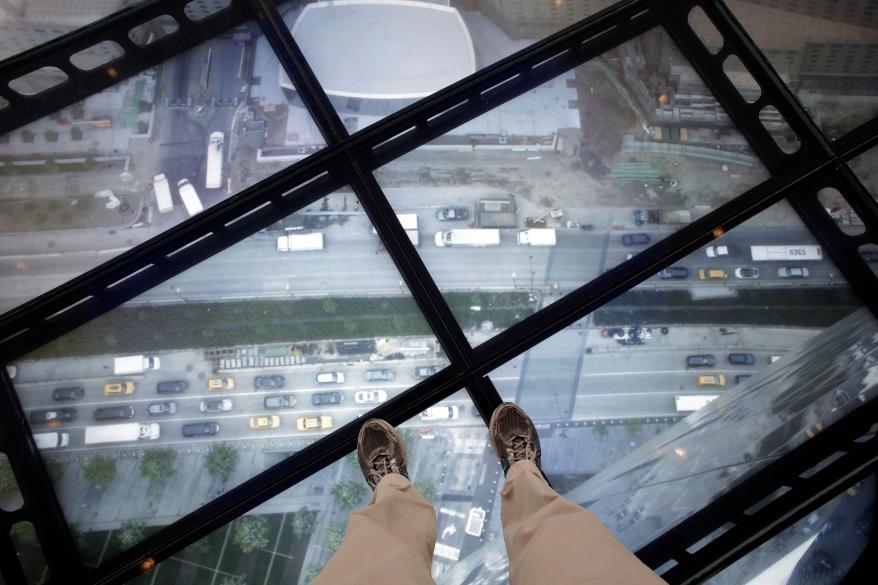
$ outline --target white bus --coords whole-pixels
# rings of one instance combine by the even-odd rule
[[[224,143],[224,134],[220,131],[211,133],[207,150],[205,188],[210,189],[216,189],[222,186],[223,147]]]
[[[675,395],[676,411],[679,413],[690,413],[698,410],[719,397],[719,395]]]
[[[752,261],[819,261],[823,259],[821,246],[816,245],[772,245],[768,246],[750,246]]]

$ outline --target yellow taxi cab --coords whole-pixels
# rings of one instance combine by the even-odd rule
[[[108,396],[117,395],[129,395],[134,393],[135,386],[133,381],[123,380],[124,381],[111,382],[104,385],[104,395]]]
[[[280,416],[276,415],[265,415],[261,416],[254,416],[250,418],[249,425],[251,429],[268,429],[277,428],[281,425]]]
[[[230,377],[225,378],[212,378],[208,380],[207,385],[208,389],[212,391],[233,390],[235,387],[235,379]]]
[[[726,380],[724,374],[712,374],[708,375],[702,375],[698,376],[698,384],[701,386],[725,386]]]
[[[319,430],[331,428],[333,425],[333,420],[331,416],[324,416],[317,417],[301,417],[297,419],[297,427],[299,431],[314,430]]]
[[[727,272],[723,269],[699,269],[698,274],[698,278],[702,280],[723,279],[727,279]]]

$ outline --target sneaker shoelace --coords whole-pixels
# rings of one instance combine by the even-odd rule
[[[387,449],[379,449],[374,453],[370,459],[370,467],[369,478],[373,483],[377,484],[379,480],[389,473],[400,473],[400,468],[395,459]]]
[[[533,452],[533,445],[527,438],[525,435],[515,434],[506,440],[506,447],[510,465],[517,461],[527,459],[529,458],[529,454]]]

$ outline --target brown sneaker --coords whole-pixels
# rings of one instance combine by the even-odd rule
[[[540,467],[541,450],[537,431],[531,420],[525,412],[514,404],[510,403],[504,403],[495,409],[489,423],[489,436],[493,449],[506,473],[512,464],[521,460],[530,460]]]
[[[362,471],[367,482],[373,490],[384,476],[390,473],[398,473],[408,478],[408,473],[406,467],[406,452],[402,439],[393,426],[381,419],[372,419],[363,424],[359,432],[357,451],[358,460]]]

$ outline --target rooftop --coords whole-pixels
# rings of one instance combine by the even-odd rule
[[[474,72],[476,68],[475,54],[469,31],[456,8],[407,0],[335,0],[306,5],[293,25],[292,32],[327,93],[336,96],[370,99],[419,99]],[[346,59],[339,59],[338,39],[345,39]],[[292,87],[283,73],[282,86]]]

